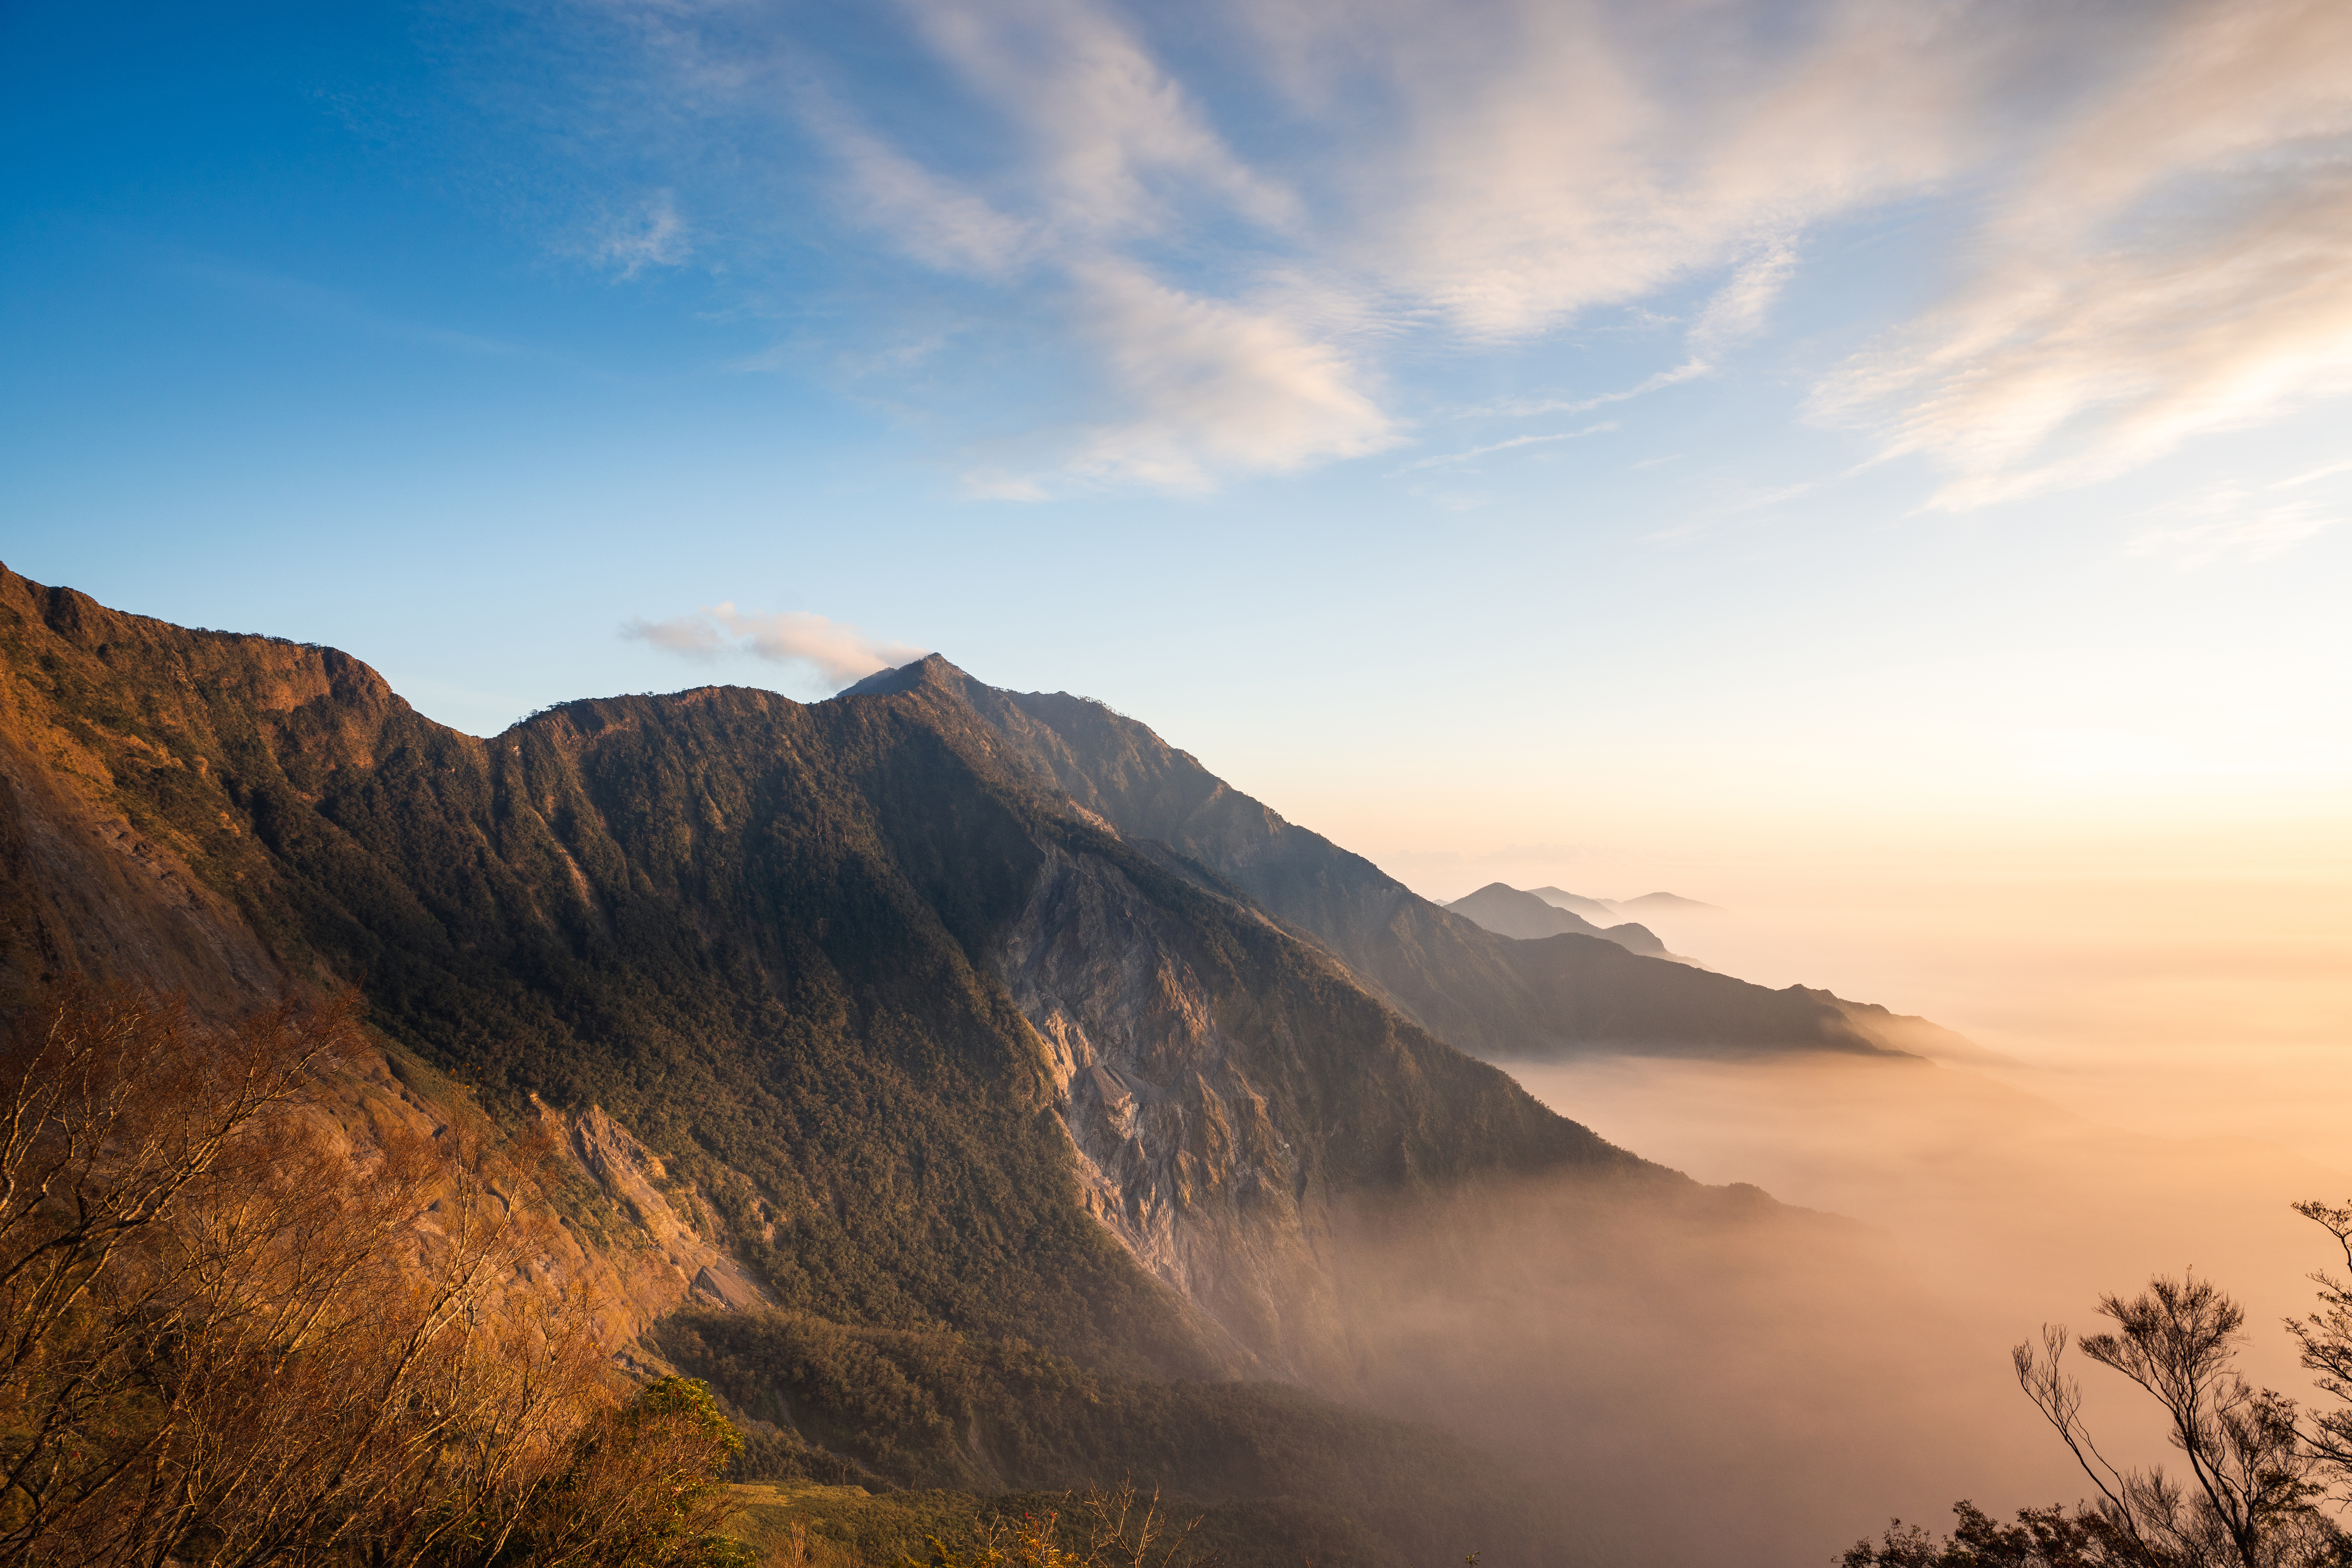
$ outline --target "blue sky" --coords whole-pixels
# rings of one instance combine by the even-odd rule
[[[2106,863],[2346,863],[2352,637],[2352,15],[2336,0],[2079,5],[1214,4],[1172,11],[1068,0],[843,6],[614,4],[9,10],[0,23],[9,159],[0,288],[0,561],[142,614],[337,644],[378,665],[426,713],[481,734],[562,698],[734,679],[812,697],[877,659],[936,647],[990,681],[1102,696],[1276,805],[1445,893],[1468,878],[1737,880],[1741,867],[2104,848]]]

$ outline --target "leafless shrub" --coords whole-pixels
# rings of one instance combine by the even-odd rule
[[[0,1558],[66,1568],[180,1561],[228,1564],[686,1562],[710,1555],[705,1493],[734,1436],[696,1385],[660,1385],[623,1406],[589,1304],[574,1289],[529,1279],[549,1240],[510,1195],[530,1186],[536,1150],[491,1147],[476,1132],[389,1128],[352,1152],[302,1100],[311,1076],[355,1040],[355,999],[278,1006],[224,1031],[196,1028],[181,1005],[133,994],[69,985],[19,1020],[0,1058]]]

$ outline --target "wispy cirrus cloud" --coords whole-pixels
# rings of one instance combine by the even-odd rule
[[[2253,490],[2237,485],[2217,485],[2158,509],[2149,521],[2154,524],[2132,538],[2126,554],[2167,559],[2182,569],[2200,568],[2231,557],[2254,561],[2268,560],[2313,537],[2352,513],[2352,498],[2339,496],[2331,500],[2325,481],[2352,471],[2352,462],[2341,462],[2297,474]]]
[[[1289,1],[1170,15],[1120,0],[913,0],[869,14],[853,47],[765,5],[616,2],[598,10],[634,18],[648,117],[698,160],[807,211],[741,226],[767,235],[842,229],[938,281],[957,312],[999,316],[1001,331],[956,337],[1013,357],[1027,385],[973,401],[963,421],[971,493],[1034,499],[1100,484],[1185,490],[1381,452],[1405,437],[1418,391],[1408,365],[1543,338],[1600,309],[1687,312],[1677,354],[1612,388],[1491,402],[1493,418],[1586,410],[1709,376],[1771,340],[1777,301],[1812,266],[1810,235],[1896,203],[1940,202],[1955,232],[1930,294],[1813,389],[1815,417],[1866,431],[1885,456],[1919,454],[1943,472],[1933,505],[1960,510],[2123,473],[2202,433],[2258,422],[2352,383],[2351,12],[2337,0],[1968,0],[1930,7],[1893,0]],[[614,265],[667,264],[658,220]]]
[[[1922,454],[1947,475],[1929,504],[1955,511],[2107,479],[2144,465],[2198,436],[2261,423],[2314,399],[2352,392],[2352,10],[2332,0],[2252,0],[2175,8],[2137,71],[2068,126],[1978,237],[1969,276],[1948,298],[1849,361],[1819,392],[1821,414],[1877,430],[1886,455]]]
[[[1085,316],[1095,326],[1107,377],[1121,395],[1123,419],[1088,426],[1066,463],[1079,474],[1181,490],[1207,489],[1223,473],[1286,471],[1323,460],[1374,453],[1399,440],[1395,422],[1370,395],[1362,370],[1342,351],[1275,313],[1169,288],[1139,268],[1100,261],[1077,269]]]
[[[2234,493],[2201,500],[2200,503],[2175,510],[2204,521],[2174,522],[2144,531],[2130,542],[2127,554],[2163,558],[2184,569],[2202,567],[2232,556],[2256,561],[2268,560],[2311,538],[2338,520],[2313,502],[2299,500],[2262,504]]]
[[[1616,421],[1606,421],[1578,430],[1523,436],[1506,439],[1455,453],[1429,457],[1405,464],[1395,471],[1400,474],[1468,462],[1495,453],[1578,439],[1614,430],[1620,426]]]
[[[854,626],[809,612],[746,613],[729,601],[688,615],[657,621],[636,618],[624,626],[621,636],[690,659],[706,662],[738,654],[801,668],[835,689],[885,668],[893,668],[923,657],[923,650],[871,637]]]

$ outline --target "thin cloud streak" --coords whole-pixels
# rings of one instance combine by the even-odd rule
[[[624,626],[621,636],[693,660],[708,663],[730,655],[746,655],[770,662],[802,667],[835,689],[880,669],[894,668],[921,658],[924,650],[872,637],[856,627],[810,612],[745,613],[728,601],[688,615],[660,621],[635,619]]]
[[[2164,510],[2170,522],[2141,531],[2125,549],[2127,556],[2162,558],[2182,570],[2200,569],[2231,557],[2258,562],[2272,559],[2318,534],[2340,520],[2328,510],[2308,500],[2265,503],[2241,490],[2222,488]]]
[[[1221,472],[1280,472],[1325,459],[1361,456],[1391,446],[1400,438],[1393,421],[1377,405],[1345,355],[1272,313],[1201,297],[1166,286],[1142,269],[1106,259],[1079,269],[1085,319],[1094,327],[1107,378],[1122,395],[1130,417],[1090,427],[1067,465],[1075,474],[1179,490],[1207,490]]]
[[[1401,474],[1465,462],[1496,452],[1580,438],[1617,429],[1620,426],[1614,421],[1606,421],[1580,430],[1515,437],[1452,454],[1423,458],[1402,466],[1393,473]]]
[[[645,202],[637,215],[608,223],[590,251],[595,262],[615,268],[621,279],[634,279],[650,267],[675,268],[690,258],[694,246],[677,212],[674,193],[664,189]]]

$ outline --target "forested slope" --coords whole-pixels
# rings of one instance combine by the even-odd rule
[[[985,1363],[1016,1342],[1162,1423],[1162,1481],[1215,1501],[1231,1485],[1200,1461],[1260,1427],[1307,1445],[1302,1475],[1336,1463],[1384,1508],[1392,1549],[1409,1514],[1447,1542],[1492,1511],[1486,1464],[1431,1432],[1402,1470],[1385,1430],[1301,1394],[1239,1386],[1213,1399],[1150,1390],[1254,1372],[1341,1380],[1348,1356],[1329,1300],[1328,1228],[1348,1202],[1559,1169],[1679,1184],[1558,1116],[1372,998],[1331,956],[1101,826],[1013,754],[946,666],[900,689],[810,705],[738,688],[564,704],[484,742],[419,716],[364,665],[331,649],[164,626],[0,572],[0,856],[7,863],[0,964],[24,984],[73,971],[190,988],[224,1014],[290,984],[356,984],[389,1047],[446,1074],[507,1125],[601,1109],[651,1147],[667,1201],[761,1279],[786,1318],[869,1333],[950,1335]],[[825,1432],[894,1483],[963,1469],[1008,1488],[1067,1479],[1073,1448],[1024,1447],[981,1411],[919,1468],[891,1474],[877,1430]],[[724,1384],[751,1408],[740,1344]]]

